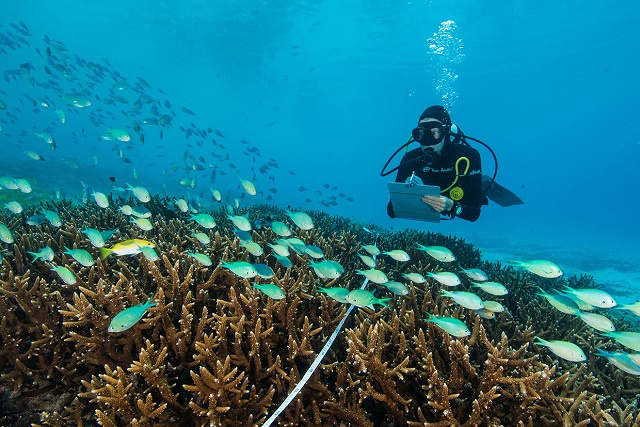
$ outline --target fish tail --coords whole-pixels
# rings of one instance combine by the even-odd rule
[[[111,249],[102,247],[100,249],[100,259],[103,260],[107,258],[113,251]]]
[[[377,303],[384,306],[385,307],[389,308],[389,306],[386,302],[392,299],[393,298],[381,298],[383,299],[378,299]]]
[[[157,302],[152,302],[153,298],[154,299],[157,292],[153,292],[155,293],[150,297],[148,299],[145,304],[146,307],[148,308],[153,307],[157,305]]]
[[[596,356],[611,357],[612,355],[612,353],[597,347],[595,347],[596,352],[594,353]]]
[[[431,322],[435,322],[436,317],[431,314],[427,312],[425,314],[429,317],[423,320],[426,320],[424,321]]]
[[[513,267],[522,267],[523,265],[524,264],[520,261],[514,260],[506,260],[505,263]]]
[[[547,292],[539,286],[536,286],[536,287],[540,292],[535,295],[543,296],[547,295]]]
[[[31,262],[33,263],[40,258],[40,255],[34,252],[27,251],[27,253],[31,254],[34,258]]]
[[[545,340],[541,338],[536,336],[534,339],[537,340],[534,344],[545,346],[548,344],[548,341]]]

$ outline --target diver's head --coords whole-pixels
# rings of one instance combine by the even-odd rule
[[[440,151],[445,141],[449,136],[452,122],[448,113],[444,107],[436,105],[428,108],[421,114],[417,127],[413,129],[412,134],[413,139],[419,142],[423,148],[427,147],[431,147],[436,151]]]

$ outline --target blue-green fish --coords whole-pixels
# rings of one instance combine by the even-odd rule
[[[414,283],[419,284],[425,283],[426,280],[421,274],[413,272],[415,273],[403,273],[402,276],[403,277],[409,280]]]
[[[455,273],[449,272],[435,272],[437,273],[429,272],[424,273],[429,277],[434,279],[438,282],[444,286],[455,287],[461,284],[459,277]]]
[[[386,287],[389,291],[396,295],[403,296],[409,295],[409,291],[406,286],[402,283],[395,281],[389,281],[381,285],[385,287]]]
[[[62,221],[57,212],[52,211],[42,208],[41,212],[46,218],[50,223],[52,226],[57,227],[61,227],[62,225]]]
[[[371,255],[373,256],[377,256],[381,254],[381,252],[377,246],[373,245],[361,245],[362,250],[363,249]]]
[[[148,191],[145,187],[141,187],[141,186],[134,187],[127,183],[127,190],[133,192],[133,193],[137,199],[141,201],[143,203],[148,203],[151,199],[150,195]]]
[[[487,310],[496,313],[504,312],[505,310],[504,306],[500,303],[495,301],[489,300],[485,301],[483,301],[484,307]]]
[[[209,256],[205,254],[188,252],[188,255],[195,259],[197,261],[201,264],[208,267],[212,265],[212,261]]]
[[[73,273],[67,268],[63,266],[54,266],[50,269],[55,272],[56,272],[65,284],[72,285],[76,283],[76,279]]]
[[[345,300],[349,303],[357,307],[368,307],[373,308],[373,304],[378,304],[388,308],[387,302],[392,298],[378,298],[374,296],[373,292],[363,289],[357,289],[350,292],[345,296]]]
[[[298,227],[303,230],[309,230],[315,227],[310,216],[303,212],[292,212],[288,210],[284,212],[294,223]]]
[[[85,267],[89,267],[95,264],[95,260],[89,252],[83,249],[70,249],[65,246],[64,248],[65,250],[63,253],[70,256],[79,263]]]
[[[240,230],[248,232],[252,230],[252,227],[250,222],[246,217],[238,215],[227,215],[227,218],[232,221],[235,226]]]
[[[336,301],[343,303],[348,303],[346,296],[350,293],[349,289],[339,287],[325,288],[321,286],[317,286],[316,288],[318,292],[324,293]]]
[[[54,256],[55,255],[53,250],[48,246],[45,247],[38,252],[27,252],[35,257],[32,261],[32,263],[38,260],[39,259],[50,262],[53,260]]]
[[[211,215],[204,213],[202,213],[197,215],[193,215],[188,219],[194,221],[203,227],[207,229],[211,229],[215,227],[216,223],[214,219]]]
[[[468,309],[473,310],[477,310],[485,307],[481,298],[474,294],[469,292],[463,291],[452,291],[442,290],[442,294],[454,300],[458,304]]]
[[[284,292],[281,288],[274,284],[260,284],[252,282],[254,288],[256,288],[269,297],[277,300],[282,299],[286,296]]]
[[[512,266],[516,267],[520,267],[524,268],[533,273],[539,276],[546,278],[555,278],[560,276],[564,273],[557,265],[550,261],[546,260],[534,260],[524,261],[510,260],[506,262]]]
[[[570,342],[561,340],[550,340],[548,341],[538,337],[535,337],[536,341],[535,344],[547,347],[556,355],[566,360],[574,362],[581,362],[587,359],[582,349],[576,345]]]
[[[125,331],[133,326],[142,319],[148,308],[154,307],[158,303],[152,302],[153,296],[144,303],[138,304],[129,308],[124,309],[114,316],[109,325],[107,332],[114,333]]]
[[[261,246],[257,243],[253,241],[244,241],[246,242],[241,242],[241,246],[242,246],[252,255],[257,257],[263,255],[264,252]]]
[[[318,247],[313,245],[305,245],[305,247],[304,252],[309,255],[313,258],[318,259],[320,259],[324,258],[324,254],[322,250]]]
[[[396,250],[395,250],[383,252],[384,255],[388,255],[389,256],[393,259],[400,262],[406,262],[410,260],[410,256],[404,250],[400,250],[398,249]]]
[[[473,287],[477,287],[490,294],[496,296],[501,296],[505,295],[509,293],[506,287],[500,283],[491,281],[484,282],[471,282]]]
[[[287,246],[285,246],[278,244],[274,244],[268,243],[268,246],[272,249],[274,253],[281,256],[287,257],[291,254]]]
[[[277,221],[275,221],[271,223],[271,228],[274,233],[281,237],[289,237],[292,233],[291,231],[285,223]]]
[[[626,310],[630,311],[635,314],[635,315],[640,316],[640,301],[632,304],[625,304],[615,308],[617,309]]]
[[[615,351],[616,352],[610,352],[596,347],[596,351],[595,355],[605,357],[613,364],[625,372],[636,376],[640,375],[640,367],[627,353]]]
[[[335,261],[328,260],[322,261],[317,263],[310,260],[308,265],[313,268],[315,272],[320,278],[325,279],[335,279],[341,276],[344,271],[342,265]]]
[[[285,256],[282,256],[275,253],[271,254],[276,258],[281,265],[286,268],[292,268],[293,266],[292,261],[291,263],[290,259]]]
[[[374,269],[370,269],[368,270],[356,270],[356,273],[364,276],[371,281],[377,284],[383,284],[389,281],[385,273],[380,270]]]
[[[467,326],[463,322],[456,318],[450,317],[436,317],[428,313],[426,313],[429,317],[425,319],[427,322],[431,322],[435,324],[446,332],[456,337],[462,337],[469,336],[471,333]]]
[[[119,232],[119,231],[116,227],[116,229],[102,231],[100,233],[102,237],[104,242],[108,241],[112,236]]]
[[[358,255],[365,265],[370,268],[375,268],[376,264],[375,260],[371,257],[366,255],[358,254]]]
[[[606,292],[599,289],[584,288],[582,289],[574,289],[568,286],[564,286],[564,292],[576,296],[581,300],[587,303],[597,307],[604,308],[611,308],[616,306],[617,304],[615,300],[611,295]]]
[[[4,224],[0,223],[0,240],[8,244],[14,243],[14,238],[11,232]]]
[[[272,278],[275,274],[272,269],[268,265],[259,263],[254,263],[256,264],[252,264],[256,271],[258,276],[262,278],[267,279]]]
[[[601,335],[615,339],[619,343],[624,346],[638,352],[640,351],[640,332],[620,331],[618,332],[607,332]]]
[[[461,267],[461,272],[467,275],[469,278],[478,282],[483,281],[487,281],[488,279],[488,275],[483,271],[481,269],[475,268],[466,269]]]
[[[210,239],[208,235],[204,233],[200,232],[196,233],[192,233],[191,236],[195,237],[200,243],[205,245],[210,243]]]
[[[145,231],[149,231],[153,229],[153,225],[148,219],[144,218],[132,218],[131,221],[133,223],[137,226],[142,230]]]
[[[131,207],[131,215],[132,215],[138,218],[150,218],[152,215],[150,211],[146,207],[142,206],[134,206],[136,207]]]
[[[456,258],[453,254],[448,248],[440,246],[425,246],[417,243],[418,250],[424,251],[437,260],[443,262],[452,262],[456,260]]]
[[[25,221],[27,225],[36,226],[38,226],[47,221],[46,217],[44,215],[34,214]]]
[[[233,229],[234,233],[237,235],[240,242],[246,242],[253,241],[253,239],[250,233],[246,231],[238,229]]]
[[[576,315],[580,313],[580,309],[574,300],[564,295],[556,293],[557,294],[550,294],[544,291],[542,288],[538,287],[539,291],[536,295],[542,296],[554,307],[563,313],[572,315]]]
[[[588,325],[599,331],[604,332],[612,332],[616,330],[615,326],[611,320],[604,316],[596,313],[584,312],[580,312],[576,315]]]
[[[80,231],[85,234],[86,234],[90,241],[93,246],[99,248],[104,246],[105,242],[105,241],[102,235],[98,230],[91,228],[87,228],[83,230]]]
[[[238,276],[244,278],[251,278],[255,277],[258,273],[253,265],[249,263],[244,261],[230,262],[221,261],[222,267],[226,268]]]
[[[19,202],[14,201],[10,201],[10,202],[5,203],[4,207],[14,214],[18,214],[22,212],[23,211],[23,207],[21,206]]]
[[[140,251],[147,260],[153,262],[159,259],[159,257],[155,250],[152,247],[148,246],[141,246],[139,247]]]

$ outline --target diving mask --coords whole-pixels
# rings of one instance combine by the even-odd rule
[[[443,140],[445,132],[444,126],[441,122],[434,119],[426,119],[419,123],[418,127],[414,128],[412,132],[412,138],[424,146],[431,146],[439,144]]]

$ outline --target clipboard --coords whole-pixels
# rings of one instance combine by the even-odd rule
[[[422,202],[422,196],[427,195],[440,196],[440,190],[439,186],[421,185],[393,182],[389,182],[388,187],[394,214],[396,218],[408,219],[429,222],[440,222],[440,213],[428,205]]]

